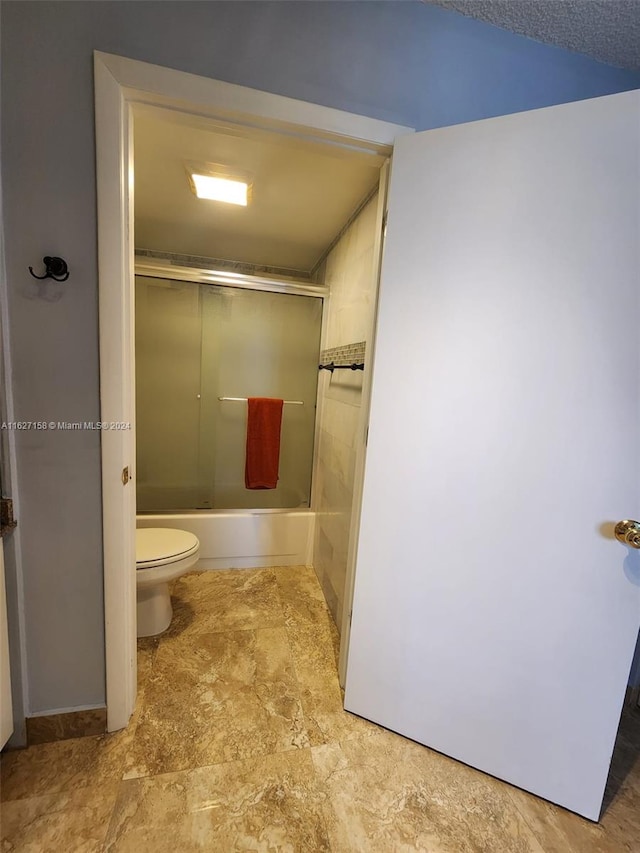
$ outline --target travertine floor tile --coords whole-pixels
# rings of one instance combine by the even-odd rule
[[[153,663],[159,644],[159,637],[150,637],[146,638],[138,638],[137,645],[137,693],[134,711],[129,723],[128,730],[134,735],[143,711],[146,688],[152,671]]]
[[[145,687],[151,673],[154,658],[160,643],[160,636],[152,637],[138,638],[137,643],[137,680],[138,692]]]
[[[320,602],[327,610],[323,594],[318,582],[314,569],[308,566],[280,566],[270,569],[274,574],[282,600],[291,603],[301,615],[305,613],[305,609],[309,603]],[[309,611],[309,616],[313,617],[313,612]]]
[[[509,788],[509,794],[548,853],[637,853],[640,849],[640,712],[624,710],[605,797],[605,808],[599,824],[593,823],[554,805],[514,788]]]
[[[123,782],[104,850],[122,853],[172,853],[254,851],[299,851],[303,853],[322,853],[330,849],[321,809],[320,795],[308,748],[306,749],[148,778]]]
[[[175,620],[163,636],[138,641],[138,702],[128,730],[112,735],[48,743],[2,755],[2,852],[39,853],[117,851],[189,853],[193,851],[272,851],[365,853],[640,853],[640,712],[624,712],[608,789],[607,808],[598,826],[344,712],[337,670],[339,639],[314,572],[303,566],[260,570],[193,573],[174,584]]]
[[[47,851],[73,851],[77,853],[97,853],[101,851],[119,788],[119,782],[111,782],[100,788],[79,788],[56,794],[49,794],[4,802],[2,806],[2,818],[0,822],[0,835],[3,853],[43,853]]]
[[[629,851],[629,853],[637,853],[640,849],[640,781],[636,775],[632,774],[620,784],[613,799],[607,806],[601,818],[600,825],[607,837],[617,841],[620,851]]]
[[[295,567],[275,568],[276,577],[285,615],[285,626],[291,647],[295,671],[300,686],[302,707],[311,745],[317,745],[361,735],[376,729],[373,725],[345,711],[338,678],[339,635],[328,610],[313,569]]]
[[[309,742],[304,725],[298,687],[292,667],[289,648],[284,628],[267,628],[254,631],[230,631],[211,634],[191,634],[181,642],[161,644],[155,657],[152,672],[145,687],[143,709],[125,774],[127,778],[174,771],[308,746]]]
[[[600,823],[596,824],[515,788],[510,788],[509,795],[540,842],[546,853],[636,853],[640,846],[640,836],[637,829],[626,836],[624,826],[627,818],[632,818],[633,804],[626,801],[624,795],[617,799],[612,811],[605,815]],[[621,822],[614,817],[617,812]]]
[[[378,730],[375,725],[344,710],[342,693],[335,679],[323,678],[319,675],[314,684],[301,685],[301,703],[306,727],[311,746],[345,740],[354,737],[361,737]]]
[[[110,783],[121,779],[127,754],[132,742],[133,733],[130,728],[121,732],[102,736],[81,738],[36,745],[23,750],[10,751],[2,755],[0,793],[3,801],[71,791],[75,789],[85,789],[87,798],[98,796],[101,789]]]
[[[329,612],[317,579],[314,570],[308,567],[277,567],[274,571],[283,611],[285,625],[289,629],[292,642],[300,639],[300,664],[307,660],[310,669],[320,665],[329,672],[337,674],[340,640],[337,628]]]
[[[312,748],[312,756],[318,775],[328,794],[325,815],[333,853],[368,851],[372,853],[489,853],[545,853],[500,783],[440,755],[391,733],[380,731],[372,735]]]
[[[271,569],[233,570],[188,573],[175,582],[172,593],[174,615],[170,627],[161,637],[162,646],[175,638],[183,638],[192,633],[209,633],[233,630],[244,630],[283,626],[283,616],[274,573]]]

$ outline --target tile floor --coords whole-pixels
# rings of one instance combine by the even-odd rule
[[[189,574],[174,584],[175,618],[163,637],[139,641],[139,699],[129,729],[112,735],[60,741],[2,755],[2,851],[80,852],[123,851],[170,853],[253,851],[393,853],[543,853],[617,853],[640,850],[640,714],[625,715],[608,795],[610,806],[597,826],[342,711],[336,666],[338,637],[312,570],[298,567]]]

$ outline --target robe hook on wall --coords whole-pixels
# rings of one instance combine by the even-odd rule
[[[66,281],[69,277],[69,272],[66,261],[62,258],[56,257],[45,256],[42,261],[45,265],[45,274],[41,276],[34,273],[33,268],[29,265],[29,271],[34,278],[41,280],[51,278],[59,282]]]

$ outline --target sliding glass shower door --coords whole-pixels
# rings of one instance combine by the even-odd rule
[[[197,285],[182,282],[136,276],[136,409],[137,511],[181,510],[198,507],[203,497],[199,491],[200,477],[200,450],[198,444],[200,413],[201,361],[201,296]]]
[[[136,276],[136,340],[138,511],[173,511],[193,509],[280,508],[309,506],[322,307],[321,298]],[[276,490],[247,490],[244,485],[244,473],[247,405],[245,401],[219,399],[252,396],[278,397],[290,401],[283,407],[279,478]]]

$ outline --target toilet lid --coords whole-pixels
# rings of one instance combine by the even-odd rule
[[[199,549],[199,541],[195,535],[186,531],[169,528],[138,528],[136,532],[136,568],[145,568],[172,562],[188,557]]]

